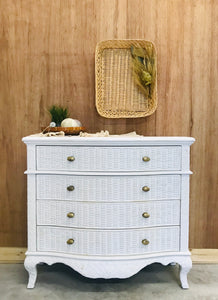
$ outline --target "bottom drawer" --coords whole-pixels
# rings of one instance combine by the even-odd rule
[[[45,226],[37,226],[37,251],[50,251],[59,252],[82,255],[133,255],[158,252],[167,251],[179,251],[179,245],[180,227],[178,226],[165,227],[147,228],[131,230],[91,230],[62,228]],[[141,242],[146,239],[150,244],[145,245]],[[68,244],[67,241],[72,238],[73,244]]]

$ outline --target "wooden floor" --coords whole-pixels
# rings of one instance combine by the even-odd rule
[[[218,264],[218,249],[191,249],[192,261],[193,263],[204,264]],[[5,247],[0,247],[0,263],[23,263],[25,256],[26,248]]]

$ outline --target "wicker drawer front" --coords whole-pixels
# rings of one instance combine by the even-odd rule
[[[37,199],[48,199],[65,200],[86,201],[138,201],[167,199],[180,199],[180,175],[136,176],[88,176],[44,175],[37,175]],[[146,192],[141,189],[147,186],[150,190]],[[74,189],[70,191],[67,189]]]
[[[37,205],[37,225],[45,225],[87,228],[109,229],[130,228],[158,226],[180,225],[180,200],[160,201],[151,201],[144,203],[137,202],[119,203],[105,203],[101,202],[97,203],[83,202],[57,201],[50,201],[38,200]],[[68,216],[69,213],[74,213],[72,214]]]
[[[37,251],[50,251],[84,255],[130,255],[156,252],[171,251],[179,251],[179,243],[180,229],[178,226],[128,230],[115,230],[111,231],[105,230],[96,230],[70,229],[54,227],[49,227],[37,226]],[[150,243],[147,245],[142,244],[142,240],[147,239]],[[73,239],[74,243],[70,245],[66,244],[69,239]]]
[[[60,146],[37,146],[37,170],[52,170],[59,171],[57,170],[76,171],[144,171],[167,170],[181,170],[181,146],[140,147],[82,147]],[[151,159],[148,161],[143,161],[142,158],[146,156]],[[75,161],[68,161],[68,157],[74,157]]]

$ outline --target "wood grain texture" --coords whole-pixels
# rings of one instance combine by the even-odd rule
[[[0,247],[0,263],[3,264],[15,264],[19,263],[23,264],[24,263],[26,248],[8,247]],[[216,249],[190,249],[191,253],[191,255],[192,263],[197,264],[217,264],[218,262],[218,250]]]
[[[16,263],[23,263],[25,258],[25,253],[27,250],[26,248],[10,247],[0,247],[0,261],[1,265],[3,262],[4,264],[9,263],[13,264]]]
[[[196,264],[218,264],[218,249],[191,249],[191,258],[193,263]]]
[[[136,130],[140,135],[182,135],[195,137],[196,141],[191,150],[191,167],[194,173],[191,179],[190,218],[190,247],[199,248],[218,248],[218,204],[217,200],[218,186],[218,159],[216,154],[218,135],[217,121],[218,71],[217,47],[218,33],[217,21],[218,17],[218,2],[214,0],[110,0],[86,0],[82,1],[76,0],[16,0],[0,0],[0,63],[0,140],[1,144],[0,159],[1,180],[0,185],[0,246],[26,247],[26,179],[23,173],[26,168],[26,150],[20,139],[26,135],[40,131],[40,127],[48,124],[50,119],[46,109],[52,104],[60,104],[68,106],[72,117],[80,120],[90,133],[104,129],[116,134]],[[158,109],[151,117],[137,119],[105,119],[98,115],[95,106],[95,81],[94,56],[96,43],[104,39],[123,39],[139,38],[153,41],[156,45],[158,57]]]

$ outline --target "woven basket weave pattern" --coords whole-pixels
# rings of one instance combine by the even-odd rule
[[[155,82],[151,99],[146,99],[145,95],[140,90],[134,81],[132,70],[130,49],[131,45],[144,48],[147,46],[154,47],[152,43],[142,40],[115,40],[111,41],[104,41],[99,43],[96,48],[96,106],[99,113],[101,115],[108,118],[127,118],[144,117],[153,113],[156,109],[157,104],[156,93],[156,76],[155,78]],[[155,58],[155,64],[156,62],[156,56]]]
[[[179,244],[180,226],[158,227],[146,229],[114,230],[100,230],[86,229],[88,230],[43,226],[37,226],[37,251],[51,251],[69,253],[74,254],[87,255],[133,255],[166,251],[179,251]],[[65,241],[72,237],[75,241],[73,247],[69,246]],[[151,242],[145,247],[141,242],[145,237]]]
[[[139,201],[144,201],[162,199],[180,199],[180,175],[168,175],[146,176],[80,176],[44,175],[37,175],[37,199],[55,199],[60,200],[85,201],[110,201],[112,202],[119,201],[123,202],[136,200]],[[149,194],[141,190],[143,186],[149,186],[150,188]],[[67,186],[69,186],[72,185],[76,188],[71,192],[67,190]]]
[[[156,226],[163,226],[180,225],[180,200],[169,200],[138,202],[113,202],[115,203],[107,202],[88,202],[49,200],[37,200],[37,224],[40,225],[63,226],[67,227],[109,229],[120,229]],[[152,218],[143,218],[142,213],[147,211],[151,214]],[[74,212],[75,215],[73,219],[66,218],[68,212]],[[95,218],[92,216],[99,216]]]
[[[176,170],[181,170],[181,161],[180,157],[181,153],[181,147],[177,146],[149,147],[98,147],[73,147],[69,146],[65,147],[59,146],[37,146],[37,155],[38,159],[37,164],[37,170],[57,170],[80,171],[90,171],[88,170],[97,171],[103,170],[114,171],[143,171]],[[142,160],[142,156],[148,156],[151,160],[145,164]],[[71,164],[66,158],[73,155],[75,157],[75,161]]]

